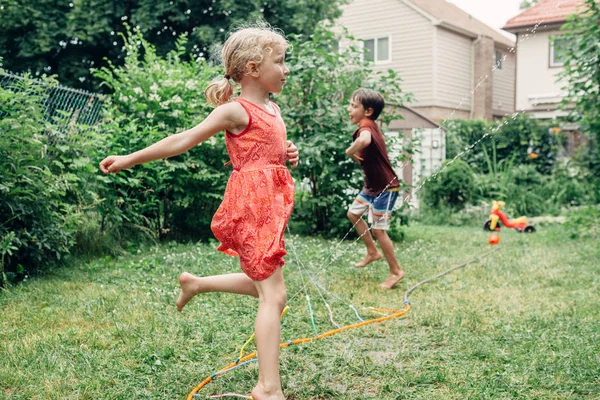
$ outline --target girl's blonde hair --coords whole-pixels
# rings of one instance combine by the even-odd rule
[[[271,28],[262,26],[258,27],[242,28],[232,33],[226,41],[224,45],[221,53],[226,75],[221,80],[214,82],[207,87],[204,93],[208,101],[215,107],[229,101],[233,94],[234,90],[234,86],[231,82],[239,83],[244,75],[248,72],[247,68],[249,62],[254,61],[259,66],[264,58],[265,53],[271,53],[274,45],[280,45],[287,49],[288,43],[282,34]]]

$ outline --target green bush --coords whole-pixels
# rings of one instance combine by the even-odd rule
[[[581,163],[557,162],[556,156],[561,138],[551,133],[548,123],[536,121],[525,115],[517,115],[500,121],[493,122],[457,120],[447,121],[447,158],[459,157],[473,168],[474,190],[470,199],[471,204],[489,203],[493,200],[502,200],[506,202],[506,212],[513,218],[520,215],[536,216],[541,215],[559,215],[564,208],[597,202],[597,189],[588,169],[581,167]],[[426,183],[424,191],[425,205],[439,207],[444,193],[439,182]],[[456,191],[458,196],[460,192],[460,185],[448,185],[443,181],[445,191]],[[461,209],[467,203],[463,203],[451,207],[454,211]],[[538,157],[530,157],[533,152]],[[469,189],[465,186],[464,190],[469,193]]]
[[[362,172],[359,165],[345,155],[345,150],[352,142],[352,134],[356,128],[349,123],[347,108],[353,91],[363,86],[380,91],[384,96],[388,105],[379,119],[385,124],[394,118],[394,109],[391,105],[400,105],[409,97],[401,90],[399,77],[391,70],[385,73],[373,73],[369,63],[362,61],[360,48],[350,47],[340,52],[336,48],[340,38],[332,33],[318,28],[310,37],[294,36],[289,64],[291,72],[286,88],[276,100],[281,106],[287,126],[288,137],[299,146],[302,162],[293,173],[297,183],[296,205],[292,218],[291,226],[308,234],[320,233],[329,236],[342,236],[352,227],[346,216],[346,211],[363,183]]]
[[[579,181],[584,182],[589,189],[590,198],[590,202],[596,204],[600,203],[600,139],[596,135],[600,137],[600,133],[595,135],[592,133],[584,146],[580,147],[573,158],[573,169],[577,168],[577,176]]]
[[[567,219],[565,226],[570,237],[574,239],[579,238],[591,237],[596,239],[600,238],[600,230],[599,226],[600,216],[600,207],[596,206],[588,206],[570,211],[567,215]]]
[[[570,162],[558,163],[553,169],[552,174],[544,177],[543,185],[539,190],[540,194],[548,204],[554,204],[560,207],[566,208],[588,204],[594,204],[596,201],[594,193],[595,188],[592,182],[588,179],[587,172],[584,168],[577,164]]]
[[[114,93],[106,107],[105,121],[101,128],[110,143],[103,151],[103,156],[111,154],[124,154],[139,150],[167,136],[190,128],[202,121],[212,111],[202,93],[213,77],[221,74],[220,69],[204,62],[182,61],[187,37],[181,36],[178,41],[176,50],[168,54],[166,59],[158,57],[152,45],[145,41],[138,30],[124,37],[127,55],[123,66],[106,68],[95,72]],[[101,226],[103,230],[115,226],[119,229],[136,229],[140,232],[147,232],[155,237],[206,239],[212,237],[210,222],[221,200],[231,167],[223,167],[228,159],[222,134],[216,136],[180,156],[142,165],[116,175],[102,177],[104,184],[101,194],[104,200],[99,210],[102,220]]]
[[[490,122],[479,120],[449,120],[445,123],[447,130],[447,147],[446,158],[451,159],[460,154],[462,159],[470,165],[476,173],[484,173],[493,172],[499,163],[510,161],[514,165],[532,165],[540,172],[547,174],[551,173],[552,168],[556,161],[557,147],[557,139],[552,136],[549,123],[541,122],[523,114],[519,114],[501,121]],[[531,153],[535,153],[536,158],[530,157]]]
[[[549,207],[546,199],[542,196],[541,191],[545,181],[544,177],[532,166],[521,165],[510,171],[510,175],[506,190],[506,199],[507,205],[510,204],[506,209],[511,212],[510,217],[514,218],[521,215],[536,216],[547,214],[556,214],[559,210],[553,205]]]
[[[2,259],[0,274],[0,285],[5,284],[5,271],[9,276],[24,275],[46,268],[63,259],[74,243],[74,235],[83,219],[85,212],[96,200],[94,181],[90,176],[92,168],[88,154],[90,149],[97,146],[99,139],[91,130],[85,138],[80,134],[83,128],[67,124],[62,121],[48,121],[44,115],[44,102],[49,92],[57,83],[51,79],[43,78],[40,82],[26,76],[5,87],[0,87],[0,133],[0,203],[0,255]]]
[[[594,200],[594,186],[577,178],[581,173],[580,168],[570,163],[559,163],[553,167],[550,174],[541,174],[533,165],[508,166],[495,174],[475,174],[476,188],[474,202],[490,202],[494,200],[502,200],[506,202],[506,213],[532,216],[547,215],[558,215],[564,209],[585,204],[592,204]]]
[[[449,226],[482,226],[484,222],[488,217],[490,212],[490,205],[482,203],[477,206],[467,205],[462,210],[457,210],[444,205],[435,208],[422,204],[420,209],[416,210],[411,217],[412,218],[422,224],[438,226],[442,225]]]
[[[346,110],[350,94],[360,86],[370,86],[383,92],[388,103],[401,104],[406,97],[399,88],[399,79],[393,72],[374,74],[362,60],[360,50],[353,47],[340,54],[335,50],[338,38],[327,31],[319,29],[311,37],[293,36],[290,60],[291,75],[284,92],[274,100],[280,104],[287,125],[288,137],[299,146],[302,160],[299,168],[293,172],[298,191],[292,225],[302,232],[338,235],[348,230],[350,225],[345,216],[345,209],[354,198],[348,191],[359,189],[362,183],[362,175],[359,167],[345,156],[344,149],[351,144],[353,128],[349,124]],[[211,111],[202,94],[211,79],[222,74],[221,68],[204,62],[184,61],[185,35],[180,38],[176,50],[163,59],[157,56],[154,49],[136,30],[124,37],[127,54],[124,66],[105,68],[95,72],[114,93],[106,108],[107,112],[102,131],[110,145],[102,151],[105,155],[129,153],[155,142],[168,134],[187,129],[201,121]],[[218,135],[189,152],[172,159],[146,164],[114,176],[104,176],[101,196],[104,200],[99,210],[102,217],[101,228],[106,230],[108,226],[133,227],[150,232],[155,237],[193,237],[197,239],[213,237],[208,226],[221,200],[230,169],[222,166],[228,159],[222,135]],[[342,70],[339,65],[350,65]],[[389,106],[387,118],[391,117]]]
[[[388,232],[390,239],[396,242],[400,242],[404,240],[405,236],[405,231],[404,227],[409,225],[409,216],[407,212],[403,209],[394,210],[390,224],[390,229]]]
[[[435,208],[446,207],[453,210],[459,210],[472,200],[475,189],[475,182],[473,173],[470,166],[459,158],[453,161],[446,161],[442,166],[439,172],[428,178],[420,192],[421,198],[424,204],[430,207]]]

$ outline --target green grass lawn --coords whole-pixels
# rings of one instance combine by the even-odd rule
[[[282,379],[287,399],[600,399],[600,251],[596,241],[568,239],[560,227],[539,227],[537,234],[527,235],[503,229],[499,251],[419,288],[409,296],[413,307],[406,317],[345,332],[314,343],[281,350]],[[61,270],[0,293],[0,399],[183,399],[204,378],[235,360],[242,344],[252,334],[256,299],[211,293],[194,298],[181,314],[176,312],[177,278],[183,270],[202,275],[238,271],[237,260],[217,253],[212,245],[162,245],[125,258],[97,260]],[[332,307],[335,320],[342,325],[358,322],[348,304],[355,304],[364,319],[375,317],[365,307],[402,308],[404,292],[414,284],[490,250],[486,234],[477,228],[413,226],[406,229],[406,241],[397,245],[397,253],[407,274],[399,289],[385,292],[376,285],[386,277],[387,265],[381,261],[360,270],[351,266],[364,253],[360,243],[328,241],[316,238],[288,237],[288,254],[285,272],[290,310],[282,319],[283,340],[314,336],[302,283],[306,281],[319,333],[332,330],[324,300]],[[257,364],[250,364],[214,380],[200,392],[203,396],[231,392],[249,394],[257,378]],[[319,290],[308,277],[322,285]]]

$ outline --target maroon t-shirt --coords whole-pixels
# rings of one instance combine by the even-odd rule
[[[399,181],[395,173],[389,160],[384,137],[379,128],[374,121],[364,117],[359,123],[359,127],[353,135],[353,142],[357,139],[362,131],[368,130],[371,134],[371,143],[356,154],[364,160],[360,163],[363,169],[364,176],[365,180],[363,190],[367,195],[374,196],[378,196],[384,189],[399,188]]]

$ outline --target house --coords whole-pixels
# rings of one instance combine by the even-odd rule
[[[407,200],[414,206],[419,205],[416,196],[419,184],[423,179],[439,169],[445,159],[445,131],[439,122],[452,118],[482,118],[490,120],[514,113],[515,64],[514,41],[476,19],[453,4],[443,0],[353,0],[342,7],[342,16],[335,22],[340,26],[344,26],[365,50],[365,56],[374,61],[374,70],[381,71],[392,69],[398,72],[403,81],[402,90],[413,94],[413,100],[398,109],[402,119],[395,120],[388,127],[388,136],[395,136],[402,132],[407,141],[416,138],[419,142],[411,163],[399,162],[401,147],[390,147],[390,161],[405,183],[416,189],[402,193],[402,200]],[[351,43],[341,42],[340,47],[347,46]]]
[[[404,190],[400,199],[396,204],[397,208],[401,208],[406,201],[414,208],[418,208],[417,194],[420,182],[424,182],[424,179],[440,169],[446,157],[446,140],[445,129],[440,125],[407,106],[399,106],[397,112],[402,118],[392,121],[388,127],[389,131],[385,133],[386,137],[386,142],[390,145],[388,154],[397,176],[401,178],[405,185],[415,188]],[[416,139],[412,146],[416,152],[411,156],[412,162],[402,161],[401,152],[411,139]],[[396,142],[400,137],[404,138],[401,143]]]
[[[566,111],[557,109],[564,96],[562,89],[563,83],[559,82],[557,75],[563,71],[563,62],[561,58],[562,32],[560,28],[566,21],[567,16],[578,12],[578,8],[583,4],[583,0],[541,0],[516,16],[507,21],[503,29],[516,35],[517,40],[516,83],[515,100],[516,108],[530,114],[536,118],[552,119],[567,115]]]
[[[533,118],[548,119],[559,119],[567,115],[569,111],[557,108],[565,96],[563,89],[564,84],[559,79],[559,74],[564,70],[562,56],[567,41],[560,38],[565,32],[560,30],[569,15],[582,12],[584,4],[583,0],[542,0],[507,21],[503,29],[516,35],[517,39],[516,87],[515,96],[515,101],[517,109],[530,114]],[[566,156],[572,156],[578,147],[587,141],[577,125],[563,121],[558,123],[556,129],[562,131],[566,138]]]
[[[429,119],[435,121],[442,121],[449,118],[498,118],[514,112],[515,63],[514,42],[499,32],[479,21],[453,4],[443,0],[354,0],[342,7],[343,14],[335,23],[346,28],[353,37],[362,41],[365,51],[365,56],[373,60],[375,70],[395,69],[403,80],[403,91],[413,93],[414,100],[407,106]],[[341,46],[349,45],[342,41]]]

